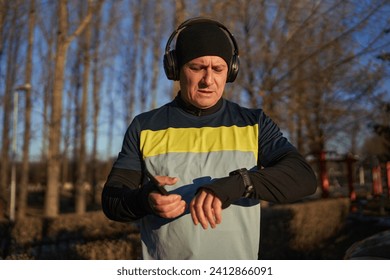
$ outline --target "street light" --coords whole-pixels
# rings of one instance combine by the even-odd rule
[[[22,91],[26,91],[31,89],[31,84],[27,83],[25,84],[14,88],[13,93],[14,91],[13,112],[13,127],[12,150],[12,165],[11,174],[10,197],[10,220],[11,222],[15,221],[16,191],[16,165],[17,143],[17,136],[18,114],[18,92],[24,90]]]

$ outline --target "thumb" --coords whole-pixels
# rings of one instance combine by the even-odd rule
[[[179,177],[167,177],[167,179],[166,184],[169,185],[173,185],[177,183],[179,179],[177,178]]]
[[[162,176],[155,176],[155,178],[158,182],[160,186],[171,185],[173,185],[177,183],[179,179],[178,177]]]

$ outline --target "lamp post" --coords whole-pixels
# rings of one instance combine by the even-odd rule
[[[28,83],[24,84],[24,85],[14,88],[13,112],[13,126],[12,149],[12,164],[11,173],[10,196],[10,221],[13,222],[15,221],[16,197],[16,166],[17,144],[17,137],[18,115],[18,92],[23,90],[24,91],[31,89],[31,85]]]

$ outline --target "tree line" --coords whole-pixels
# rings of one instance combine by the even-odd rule
[[[317,157],[321,151],[341,145],[346,152],[361,153],[361,140],[368,132],[367,124],[386,118],[387,110],[379,110],[378,104],[387,104],[390,96],[383,86],[388,80],[388,63],[383,59],[377,59],[389,52],[390,42],[388,14],[390,10],[389,0],[352,1],[332,0],[201,0],[197,1],[185,0],[85,0],[81,1],[65,0],[52,1],[42,0],[0,0],[0,122],[1,151],[0,192],[0,211],[6,217],[10,189],[12,165],[18,160],[18,219],[26,215],[27,188],[30,179],[32,154],[44,163],[45,185],[44,216],[51,217],[59,215],[59,192],[64,182],[68,181],[70,172],[75,186],[75,212],[84,213],[87,207],[85,185],[88,181],[94,188],[102,177],[99,161],[106,160],[121,147],[112,147],[112,140],[123,132],[135,114],[161,105],[177,93],[178,85],[167,81],[162,70],[162,58],[167,39],[173,30],[187,18],[201,15],[219,20],[229,28],[238,42],[240,53],[240,72],[235,83],[227,86],[225,96],[248,107],[262,107],[282,128],[289,138],[303,154]],[[21,149],[17,158],[13,147],[15,141],[15,126]],[[20,120],[15,123],[14,109],[19,108]],[[70,161],[74,168],[69,171]]]

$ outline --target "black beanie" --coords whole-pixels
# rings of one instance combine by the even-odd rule
[[[215,23],[205,22],[196,23],[185,28],[179,33],[176,43],[175,50],[179,69],[186,63],[198,57],[205,56],[218,56],[224,59],[229,67],[233,53],[233,46],[228,34]]]

